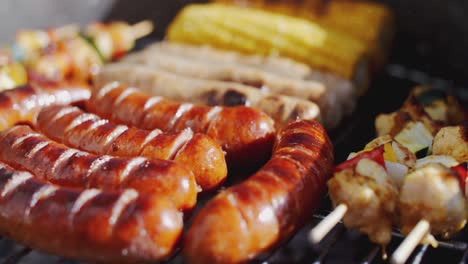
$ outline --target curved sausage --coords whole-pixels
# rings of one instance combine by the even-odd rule
[[[58,83],[46,83],[32,82],[32,83],[13,89],[4,91],[0,93],[0,131],[11,127],[18,123],[33,123],[41,107],[57,103],[60,104],[67,104],[74,103],[89,99],[91,95],[91,90],[89,86],[85,84],[79,83],[64,82]]]
[[[141,156],[151,159],[173,160],[191,169],[195,176],[196,182],[204,191],[212,189],[220,185],[227,176],[227,167],[222,149],[214,140],[203,134],[195,134],[189,129],[174,133],[165,133],[158,129],[150,131],[127,127],[122,125],[117,125],[95,115],[86,113],[77,107],[54,105],[43,109],[38,116],[36,125],[40,131],[52,139],[72,147],[95,153],[126,157]],[[115,131],[122,131],[116,135]]]
[[[332,145],[323,128],[316,121],[299,121],[290,124],[278,135],[272,158],[261,170],[243,182],[222,192],[205,205],[195,217],[185,239],[184,254],[191,263],[244,263],[267,251],[290,236],[302,226],[312,217],[312,213],[318,206],[325,189],[326,182],[331,173],[333,162],[333,150]]]
[[[64,146],[49,139],[42,135],[37,133],[27,126],[17,126],[0,133],[0,159],[13,167],[23,168],[31,172],[41,180],[46,180],[58,185],[72,187],[99,188],[106,190],[112,190],[128,188],[133,188],[141,192],[153,192],[165,197],[171,197],[176,207],[183,210],[192,208],[196,202],[197,191],[194,176],[190,171],[172,161],[156,160],[150,160],[141,157],[131,158],[118,158],[106,155],[102,156],[94,155]]]
[[[148,262],[166,259],[173,251],[183,228],[182,215],[169,200],[153,195],[141,194],[132,189],[116,191],[103,191],[96,189],[79,189],[62,187],[38,180],[29,172],[21,171],[16,171],[0,161],[0,230],[0,234],[27,246],[35,248],[49,253],[66,257],[95,262],[133,263]]]
[[[214,139],[227,153],[226,158],[229,166],[233,167],[240,166],[245,167],[263,162],[269,157],[274,137],[274,121],[262,112],[248,107],[212,107],[182,103],[178,103],[158,97],[151,97],[135,89],[122,86],[117,82],[113,82],[95,90],[87,105],[87,109],[109,119],[144,129],[159,129],[170,132],[178,132],[190,127],[195,133],[204,133]]]

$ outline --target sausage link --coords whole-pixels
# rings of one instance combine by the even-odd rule
[[[124,87],[117,82],[113,82],[96,89],[87,105],[89,110],[109,119],[144,129],[159,129],[170,132],[178,132],[190,127],[195,133],[203,133],[214,139],[227,153],[226,157],[229,167],[246,166],[263,162],[269,157],[274,136],[274,121],[262,112],[248,107],[213,107],[183,103],[178,103],[158,97],[151,97],[135,89]]]
[[[245,181],[222,192],[210,201],[196,216],[185,238],[184,254],[191,263],[243,263],[267,251],[289,237],[311,218],[313,212],[318,206],[325,189],[326,182],[331,173],[333,162],[333,148],[330,141],[323,128],[314,121],[297,121],[289,125],[278,135],[272,158],[262,169]]]
[[[331,125],[339,120],[341,113],[339,104],[332,102],[334,94],[319,88],[319,92],[314,102],[307,100],[307,95],[317,89],[306,89],[308,92],[302,92],[300,97],[293,97],[285,93],[275,92],[261,82],[246,84],[241,84],[224,77],[221,81],[199,79],[174,73],[167,72],[163,69],[158,69],[152,65],[151,67],[140,65],[120,63],[106,65],[94,79],[94,85],[104,84],[110,81],[118,81],[127,85],[137,87],[142,91],[152,95],[163,96],[168,99],[212,106],[216,105],[223,106],[250,106],[261,110],[274,119],[277,127],[282,127],[290,122],[298,119],[317,120],[324,121],[324,125]],[[200,67],[187,67],[199,71]],[[293,90],[289,86],[288,91]],[[322,118],[325,112],[327,116]],[[182,67],[176,66],[177,70]],[[216,64],[216,69],[220,68]]]
[[[85,113],[77,107],[54,105],[42,109],[37,119],[37,126],[40,131],[52,139],[72,147],[99,154],[105,154],[124,157],[141,156],[151,159],[173,160],[191,169],[195,176],[197,182],[204,191],[212,189],[220,185],[227,176],[227,169],[223,151],[215,141],[203,134],[194,134],[189,128],[176,133],[165,133],[158,129],[151,131],[117,125],[95,115]],[[112,132],[120,128],[127,131],[117,135]],[[85,117],[90,120],[79,122]]]
[[[58,185],[72,187],[99,188],[106,190],[112,190],[128,188],[133,188],[142,192],[154,192],[165,197],[171,197],[176,207],[183,210],[192,208],[196,202],[197,191],[194,176],[190,171],[172,161],[156,160],[150,160],[141,157],[131,158],[118,158],[106,155],[102,156],[91,154],[67,147],[51,140],[42,135],[37,133],[27,126],[17,126],[0,133],[0,159],[14,167],[23,168],[30,171],[42,180],[46,180]]]
[[[58,84],[50,83],[40,83],[35,82],[13,89],[4,91],[0,93],[0,131],[11,127],[18,123],[33,123],[41,107],[53,104],[69,104],[89,99],[91,95],[91,90],[89,86],[85,84],[69,83],[62,83]]]
[[[116,191],[103,191],[96,189],[79,189],[62,187],[38,180],[28,172],[15,170],[4,163],[0,162],[0,229],[0,234],[27,246],[47,252],[55,255],[95,262],[133,263],[148,262],[166,259],[173,251],[180,236],[183,225],[182,215],[169,200],[153,195],[139,193],[132,189]]]

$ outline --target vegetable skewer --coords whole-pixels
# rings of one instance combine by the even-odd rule
[[[407,182],[406,175],[414,169],[418,170],[425,166],[433,166],[432,163],[439,163],[449,168],[462,161],[466,153],[467,143],[462,140],[465,136],[463,127],[446,127],[439,131],[437,127],[429,127],[435,122],[439,127],[450,122],[447,116],[437,122],[433,120],[434,110],[430,115],[425,111],[429,106],[420,102],[421,98],[415,99],[415,94],[419,95],[423,92],[428,93],[434,92],[426,88],[412,93],[409,99],[401,111],[407,111],[414,114],[414,118],[401,119],[398,125],[393,124],[391,128],[385,131],[392,131],[391,135],[382,136],[369,143],[364,150],[356,154],[351,153],[349,160],[335,167],[335,175],[328,183],[330,196],[336,207],[334,211],[313,229],[308,236],[311,243],[318,243],[342,218],[347,227],[357,227],[364,233],[368,234],[371,240],[385,246],[390,241],[392,225],[399,222],[397,213],[400,201],[401,193],[399,189]],[[376,176],[373,181],[369,179],[371,174],[384,176],[388,176],[396,187],[396,196],[385,201],[390,201],[388,208],[392,213],[377,220],[373,218],[377,214],[377,211],[386,207],[378,207],[379,198],[371,191],[383,186],[374,187]],[[365,156],[375,163],[382,164],[380,168],[367,164],[360,168],[361,174],[366,174],[363,170],[367,170],[367,177],[363,180],[358,172],[356,164],[361,162]],[[380,147],[383,151],[383,162],[379,161],[382,156],[372,155]],[[435,154],[422,159],[416,160],[416,155],[422,157],[430,155],[435,145]],[[456,108],[451,114],[463,112],[461,108]],[[352,168],[344,177],[342,171]],[[434,135],[431,131],[438,132],[433,144]],[[464,219],[463,213],[458,212],[459,218]],[[438,100],[445,100],[449,97],[444,94],[445,98],[438,98]],[[447,136],[451,137],[451,141],[443,138]],[[390,235],[385,240],[385,233]],[[409,194],[414,197],[414,191]],[[457,151],[450,152],[453,148]],[[392,189],[387,186],[388,190]]]
[[[15,44],[3,49],[0,55],[0,89],[10,89],[26,83],[28,79],[27,71],[31,71],[53,81],[68,79],[84,81],[89,81],[92,76],[97,73],[104,62],[117,59],[126,53],[134,47],[136,39],[143,37],[151,33],[153,29],[152,22],[146,20],[132,25],[122,22],[112,22],[108,24],[96,23],[90,24],[81,33],[78,26],[71,25],[45,30],[22,30],[17,33]]]
[[[391,262],[397,264],[404,263],[419,243],[424,242],[437,246],[437,242],[431,234],[439,234],[445,237],[463,228],[467,220],[466,204],[467,190],[466,185],[468,152],[467,125],[461,125],[457,127],[448,127],[441,129],[434,139],[433,148],[435,147],[437,153],[448,155],[456,159],[441,159],[447,156],[434,156],[433,163],[425,164],[406,177],[400,198],[400,205],[402,229],[402,233],[408,233],[409,228],[414,227],[403,242],[394,253]],[[458,161],[463,163],[453,166]],[[418,193],[415,199],[414,193]],[[414,221],[418,221],[415,226]]]

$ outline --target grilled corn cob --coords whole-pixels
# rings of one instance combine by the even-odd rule
[[[288,57],[307,64],[316,69],[332,72],[351,80],[355,81],[358,91],[364,90],[368,83],[368,72],[365,48],[362,44],[354,39],[324,28],[314,23],[304,20],[264,11],[224,5],[220,4],[194,4],[184,8],[179,14],[168,29],[167,37],[171,41],[195,44],[206,44],[220,48],[235,50],[246,53],[256,53],[269,55],[276,54]]]
[[[389,9],[381,5],[375,3],[364,1],[348,1],[340,0],[330,1],[326,4],[321,1],[311,0],[313,1],[277,1],[255,0],[213,0],[216,2],[229,3],[244,6],[259,8],[279,13],[307,19],[319,24],[324,27],[333,29],[343,34],[348,35],[362,42],[368,49],[372,57],[372,66],[376,71],[385,63],[393,36],[393,16]]]

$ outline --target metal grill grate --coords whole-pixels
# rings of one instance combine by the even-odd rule
[[[454,88],[451,82],[438,78],[434,78],[420,71],[412,70],[396,64],[390,64],[385,72],[375,80],[368,94],[360,100],[358,108],[354,114],[343,122],[343,126],[331,133],[337,153],[335,158],[338,162],[344,160],[349,152],[360,148],[374,136],[373,120],[378,113],[393,111],[401,106],[408,93],[410,87],[419,84],[431,83],[437,88],[441,89]],[[330,212],[331,205],[327,196],[322,203],[322,207],[314,217],[310,224],[302,229],[295,237],[277,249],[269,256],[256,262],[264,264],[300,263],[306,264],[331,263],[387,263],[381,258],[382,252],[380,247],[372,243],[364,236],[355,230],[348,230],[340,223],[318,246],[311,246],[307,241],[307,232]],[[418,247],[409,259],[408,263],[418,264],[447,263],[468,263],[468,244],[467,227],[451,240],[440,242],[437,249],[424,245]],[[0,238],[0,262],[7,264],[24,264],[49,263],[74,264],[78,262],[42,253],[17,244],[5,238]],[[392,241],[387,249],[389,257],[404,238],[395,230]],[[468,101],[468,90],[459,87],[455,87],[458,94],[464,101]],[[181,256],[177,256],[169,263],[183,263]]]

